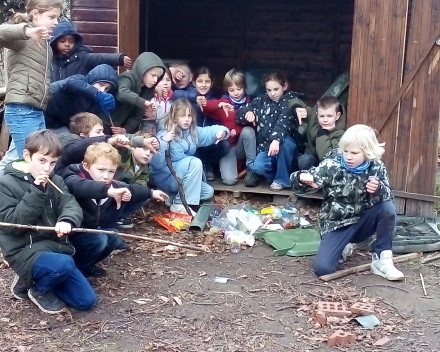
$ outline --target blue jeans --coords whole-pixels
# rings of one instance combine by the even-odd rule
[[[291,187],[290,177],[292,160],[297,157],[298,149],[296,143],[291,137],[286,137],[280,147],[278,154],[273,156],[268,156],[268,151],[258,153],[253,163],[249,163],[249,169],[259,175],[264,176],[267,180],[276,182],[286,187]]]
[[[386,201],[378,204],[368,210],[359,220],[356,224],[343,227],[328,233],[323,236],[314,261],[313,269],[316,275],[321,276],[335,272],[338,265],[338,262],[346,245],[350,243],[358,243],[366,240],[376,232],[376,240],[375,251],[379,257],[382,251],[392,249],[392,242],[396,220],[396,213],[394,203],[390,201]]]
[[[16,147],[19,159],[23,157],[23,151],[25,147],[25,140],[27,136],[33,132],[40,130],[45,129],[45,123],[44,114],[42,110],[29,106],[31,105],[12,103],[5,106],[4,118]]]
[[[37,290],[43,292],[51,290],[62,300],[67,304],[79,310],[90,310],[96,303],[96,295],[89,283],[75,265],[74,261],[71,256],[65,254],[46,252],[37,259],[33,268],[33,278]]]
[[[218,144],[214,144],[204,147],[198,147],[194,155],[194,156],[199,158],[203,164],[208,166],[212,168],[219,164],[220,159],[224,157],[228,153],[230,148],[230,144],[228,140],[221,140]]]
[[[319,159],[312,155],[307,153],[303,153],[298,159],[298,166],[299,170],[309,170],[311,167],[318,166],[319,162]]]
[[[121,243],[122,239],[120,236],[100,233],[76,233],[73,235],[69,236],[69,240],[75,248],[76,252],[73,256],[75,263],[80,270],[88,268],[108,257],[113,250]],[[111,229],[104,229],[102,230],[118,231],[115,229],[109,228]]]

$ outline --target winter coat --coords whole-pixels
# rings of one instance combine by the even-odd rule
[[[35,27],[34,23],[21,23],[19,24],[6,24],[0,25],[0,47],[4,47],[9,49],[7,55],[8,67],[7,74],[9,78],[6,91],[5,104],[16,103],[26,104],[41,110],[45,110],[50,96],[50,67],[52,60],[52,51],[49,43],[45,40],[40,40],[41,50],[33,40],[30,40],[25,34],[26,27]]]
[[[144,202],[151,198],[152,192],[147,186],[134,184],[128,185],[122,182],[113,180],[111,183],[107,184],[93,180],[87,171],[83,168],[81,164],[75,164],[67,167],[63,172],[63,177],[67,186],[78,202],[83,210],[84,218],[82,223],[82,227],[89,228],[95,228],[99,227],[105,213],[111,207],[116,207],[116,203],[114,199],[108,196],[108,191],[111,185],[115,188],[127,187],[130,191],[132,195],[130,203]]]
[[[322,161],[325,155],[329,153],[334,149],[337,148],[340,140],[345,131],[346,125],[346,114],[342,105],[339,105],[339,110],[342,112],[340,117],[336,122],[335,128],[331,131],[325,130],[320,126],[317,115],[317,107],[312,108],[308,106],[298,98],[293,98],[288,104],[289,109],[296,120],[297,116],[295,109],[299,107],[307,109],[307,119],[305,120],[307,123],[306,133],[307,137],[307,147],[306,145],[305,153],[312,155],[320,161]]]
[[[281,145],[285,138],[289,136],[293,129],[297,131],[299,123],[293,117],[287,107],[288,101],[297,96],[292,92],[288,92],[283,95],[278,102],[273,101],[268,95],[267,93],[256,98],[245,106],[240,108],[236,112],[236,121],[241,124],[248,124],[248,122],[245,118],[246,113],[250,111],[254,113],[255,117],[257,144],[257,152],[264,152],[268,151],[271,143],[275,140],[279,141]]]
[[[7,165],[4,176],[0,180],[0,221],[9,223],[53,227],[58,222],[68,222],[74,227],[79,227],[83,218],[82,211],[75,199],[68,191],[61,177],[52,174],[50,178],[65,194],[61,194],[48,183],[44,188],[34,184],[34,179],[28,171],[28,164],[22,160]],[[5,259],[18,276],[30,287],[33,281],[32,272],[35,263],[40,256],[47,252],[62,253],[70,255],[74,254],[75,250],[66,236],[59,238],[54,231],[40,231],[28,229],[5,227],[0,227],[0,246]]]
[[[149,131],[155,135],[156,135],[160,129],[161,131],[164,127],[164,121],[171,108],[172,104],[172,100],[171,100],[173,92],[170,90],[167,98],[158,97],[156,93],[152,100],[156,105],[157,110],[154,114],[155,116],[155,120],[149,120],[144,117],[142,123],[141,130],[145,131]]]
[[[173,101],[182,98],[189,100],[193,107],[196,113],[196,125],[199,127],[204,127],[213,125],[218,124],[213,118],[206,116],[200,107],[197,103],[196,99],[198,96],[202,96],[196,89],[196,88],[193,84],[189,84],[185,89],[176,89],[173,93],[173,98],[172,96]],[[213,99],[211,90],[208,93],[203,96],[208,100],[206,101]]]
[[[82,75],[75,75],[61,81],[58,81],[51,84],[52,95],[45,113],[46,128],[59,128],[65,126],[69,127],[70,118],[76,114],[82,112],[87,112],[96,114],[100,114],[102,110],[96,99],[98,89],[92,86],[97,82],[110,82],[114,87],[113,91],[115,92],[117,87],[118,81],[115,70],[111,66],[102,64],[96,67],[89,72],[86,76]]]
[[[83,41],[82,37],[72,25],[69,21],[61,21],[54,29],[50,43],[53,51],[53,61],[51,67],[51,82],[53,82],[65,79],[76,74],[87,75],[96,65],[105,64],[112,66],[123,66],[124,54],[122,53],[93,53],[92,49],[86,46],[82,45]],[[57,39],[66,35],[73,35],[75,39],[75,43],[73,48],[67,56],[65,56],[58,52],[56,44]]]
[[[180,162],[186,157],[194,155],[197,148],[211,145],[215,143],[217,139],[216,134],[220,131],[225,131],[227,134],[227,138],[229,135],[229,131],[226,127],[218,125],[212,125],[214,126],[202,127],[197,127],[197,141],[194,140],[189,130],[180,130],[181,136],[179,140],[173,140],[170,144],[170,154],[173,167],[178,174],[180,173],[182,165]],[[165,152],[168,147],[168,142],[164,141],[163,138],[168,132],[167,130],[163,130],[158,133],[158,139],[160,143],[160,147],[157,153],[153,157],[149,165],[151,177],[157,186],[165,191],[170,191],[169,185],[165,182],[171,174],[166,163]]]
[[[145,101],[151,99],[154,95],[155,84],[150,88],[143,86],[142,79],[145,72],[151,68],[156,67],[161,67],[164,73],[159,77],[157,82],[160,82],[165,72],[165,67],[161,59],[155,54],[151,52],[144,52],[136,59],[131,70],[123,73],[119,75],[118,92],[116,96],[116,108],[111,115],[114,126],[125,128],[128,133],[134,133],[139,130],[142,121]],[[99,115],[103,121],[106,132],[110,134],[111,130],[111,123],[108,117]]]
[[[227,127],[231,131],[234,129],[236,132],[235,136],[230,135],[229,140],[231,147],[235,146],[238,140],[240,134],[244,126],[236,122],[236,110],[229,111],[227,117],[224,109],[218,108],[218,104],[222,102],[232,104],[229,98],[225,96],[218,100],[214,99],[208,100],[206,106],[204,106],[204,111],[205,115],[217,121],[222,125]],[[247,96],[246,103],[250,103],[250,98]]]
[[[323,200],[318,219],[320,230],[322,236],[339,228],[357,223],[361,216],[369,209],[383,201],[392,201],[393,197],[386,168],[382,161],[378,160],[372,160],[369,167],[365,170],[359,173],[354,173],[341,166],[341,160],[342,156],[336,148],[333,152],[316,167],[313,167],[307,172],[313,176],[315,182],[322,191],[323,195]],[[295,192],[297,195],[315,192],[318,190],[308,186],[299,182],[299,176],[303,171],[299,171],[292,174],[290,179]],[[379,187],[375,193],[371,194],[366,191],[366,186],[370,176],[378,179],[379,183]]]

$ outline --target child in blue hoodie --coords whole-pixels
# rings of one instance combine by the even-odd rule
[[[76,74],[86,75],[96,66],[102,64],[107,64],[111,66],[120,66],[131,67],[131,59],[126,55],[122,53],[93,53],[92,49],[83,45],[83,38],[72,25],[69,21],[61,21],[54,29],[52,38],[50,42],[53,53],[53,60],[51,70],[51,82],[62,80]]]

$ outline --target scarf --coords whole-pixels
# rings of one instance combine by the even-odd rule
[[[227,95],[223,95],[222,98],[227,98],[230,102],[231,106],[232,104],[235,110],[236,110],[240,108],[242,106],[246,104],[247,99],[247,95],[245,94],[241,100],[234,100],[233,98],[226,94]]]
[[[340,163],[342,167],[349,171],[353,173],[358,174],[362,172],[367,169],[370,165],[370,161],[367,160],[365,161],[360,165],[354,168],[350,168],[346,163],[343,157],[343,155],[341,155],[340,158]]]

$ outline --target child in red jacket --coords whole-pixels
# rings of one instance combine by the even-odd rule
[[[233,69],[226,73],[223,83],[227,94],[223,95],[221,99],[217,100],[207,100],[203,110],[204,114],[209,117],[216,120],[230,130],[230,135],[229,140],[231,148],[228,153],[224,157],[220,159],[220,170],[223,183],[227,185],[234,185],[237,181],[238,170],[237,169],[237,160],[246,160],[246,166],[256,158],[256,142],[255,131],[253,127],[241,125],[237,123],[235,118],[236,110],[251,101],[245,91],[247,87],[245,78],[243,73]],[[259,179],[258,175],[248,170],[245,179],[245,185],[248,187],[254,187],[258,185]]]

